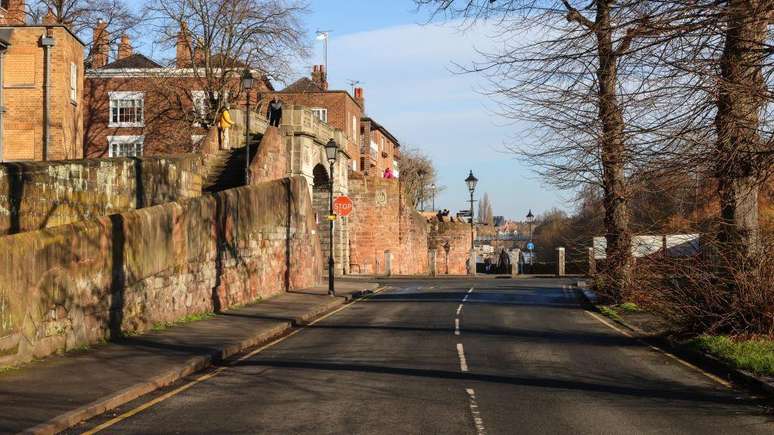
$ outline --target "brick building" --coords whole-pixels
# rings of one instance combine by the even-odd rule
[[[400,144],[398,140],[385,128],[370,117],[363,117],[361,123],[361,164],[362,172],[370,175],[381,176],[387,168],[391,168],[395,176],[399,177]]]
[[[201,121],[202,115],[209,111],[202,70],[197,76],[192,67],[190,42],[183,28],[178,39],[174,66],[165,66],[139,53],[134,53],[131,42],[127,36],[122,36],[113,61],[109,62],[110,49],[107,25],[102,23],[94,29],[93,54],[86,74],[85,89],[86,114],[85,125],[86,156],[91,158],[129,156],[174,154],[194,151],[206,134],[207,130]],[[257,107],[259,94],[274,90],[271,84],[265,77],[251,93],[251,102]],[[236,73],[232,82],[227,84],[226,94],[239,95],[240,79]],[[242,95],[233,105],[241,108],[246,103]],[[229,64],[228,69],[242,69],[239,65]]]
[[[84,45],[66,26],[54,24],[50,16],[45,17],[43,25],[25,25],[24,0],[6,0],[0,2],[0,106],[0,161],[30,161],[76,159],[82,157],[83,121],[83,57]]]
[[[351,160],[351,170],[360,171],[360,126],[361,120],[364,116],[364,100],[353,97],[349,92],[342,90],[329,90],[327,78],[327,71],[323,65],[314,65],[311,78],[301,78],[281,91],[272,95],[280,99],[285,106],[298,105],[310,108],[318,119],[343,132],[346,143],[340,144]]]

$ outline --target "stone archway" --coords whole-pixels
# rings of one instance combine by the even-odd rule
[[[331,191],[330,186],[330,178],[327,170],[323,164],[317,164],[313,169],[313,178],[312,197],[313,205],[316,215],[316,219],[318,226],[318,230],[323,256],[323,262],[326,266],[327,264],[330,252],[330,226],[327,219],[329,213],[330,203],[329,205]],[[327,275],[327,266],[324,269],[324,274]]]

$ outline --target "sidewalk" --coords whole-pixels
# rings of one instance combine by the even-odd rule
[[[34,433],[55,433],[173,382],[250,347],[266,342],[287,332],[292,326],[304,324],[378,287],[375,283],[352,281],[337,281],[337,298],[327,296],[327,287],[320,286],[286,293],[254,305],[226,312],[209,319],[98,346],[90,350],[70,353],[27,365],[0,375],[0,433],[17,433],[25,430]]]

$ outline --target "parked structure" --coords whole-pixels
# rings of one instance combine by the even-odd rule
[[[54,24],[50,16],[45,17],[43,25],[25,25],[25,2],[21,0],[4,1],[0,13],[0,108],[0,161],[36,161],[74,159],[83,157],[83,56],[84,44],[66,26]]]

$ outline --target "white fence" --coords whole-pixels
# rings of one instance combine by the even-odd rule
[[[697,255],[701,252],[700,239],[700,234],[676,234],[672,235],[642,235],[632,237],[632,257],[639,258],[650,256],[662,252],[671,257],[680,257]],[[594,258],[598,260],[602,260],[606,259],[606,252],[607,242],[605,237],[594,237],[593,242]]]

